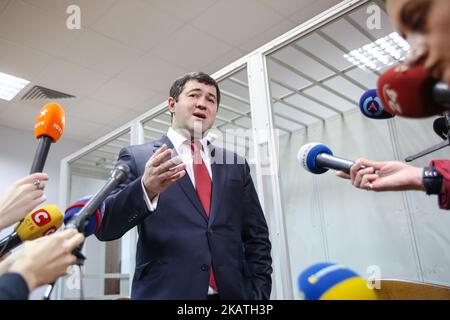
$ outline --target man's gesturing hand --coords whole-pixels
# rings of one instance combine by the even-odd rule
[[[179,156],[172,158],[173,150],[168,148],[166,144],[165,144],[155,152],[146,163],[143,178],[143,182],[149,198],[152,199],[158,194],[164,191],[174,182],[183,177],[186,173],[184,164]]]

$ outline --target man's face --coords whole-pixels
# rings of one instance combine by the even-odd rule
[[[205,132],[211,128],[215,120],[217,112],[217,94],[215,86],[204,84],[194,80],[190,80],[185,85],[183,90],[179,96],[177,102],[172,96],[168,100],[169,111],[173,113],[173,118],[172,127],[183,133],[188,133],[190,137],[194,137],[194,131],[196,138],[201,138]]]
[[[386,4],[388,13],[393,24],[397,31],[407,40],[411,47],[411,53],[406,62],[411,65],[420,64],[424,66],[430,73],[433,77],[443,81],[450,85],[450,0],[387,0]]]

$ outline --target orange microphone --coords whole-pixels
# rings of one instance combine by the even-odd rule
[[[51,143],[56,143],[61,136],[65,125],[65,116],[64,109],[57,103],[52,102],[43,106],[40,111],[38,117],[35,122],[34,130],[36,139],[38,139],[38,145],[35,154],[31,169],[30,174],[37,172],[42,172],[44,167]]]

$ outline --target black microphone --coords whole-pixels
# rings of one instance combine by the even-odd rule
[[[298,161],[301,163],[305,170],[315,174],[322,174],[326,172],[330,169],[339,170],[344,172],[348,174],[350,173],[350,169],[353,165],[355,161],[348,160],[341,158],[333,156],[332,151],[326,146],[322,144],[318,143],[308,143],[301,147],[298,152],[297,157]]]
[[[110,177],[106,183],[85,205],[75,216],[68,221],[65,228],[76,228],[81,233],[85,233],[93,215],[102,206],[104,201],[116,186],[123,182],[128,178],[130,171],[129,166],[125,164],[118,164],[112,171]],[[76,264],[81,266],[84,262],[85,258],[81,251],[84,243],[83,243],[72,252],[77,258]],[[54,283],[48,286],[44,294],[43,300],[49,300],[54,287]]]
[[[66,223],[66,228],[74,228],[78,229],[78,231],[83,233],[90,221],[91,216],[95,213],[98,208],[102,206],[103,202],[116,186],[123,182],[128,178],[130,171],[129,166],[125,164],[120,164],[115,167],[111,173],[110,177],[106,183],[86,204],[79,213]]]

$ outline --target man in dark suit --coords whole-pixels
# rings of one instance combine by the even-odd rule
[[[170,90],[168,108],[172,115],[172,125],[166,135],[151,143],[123,148],[120,153],[118,163],[127,163],[131,171],[127,181],[116,188],[106,200],[106,209],[101,226],[96,236],[104,241],[118,239],[137,224],[139,235],[136,258],[136,266],[131,295],[133,299],[269,299],[271,291],[271,245],[268,234],[268,228],[250,174],[248,163],[236,154],[212,145],[205,138],[206,133],[213,125],[220,102],[220,90],[215,80],[203,73],[191,73],[175,81]]]

